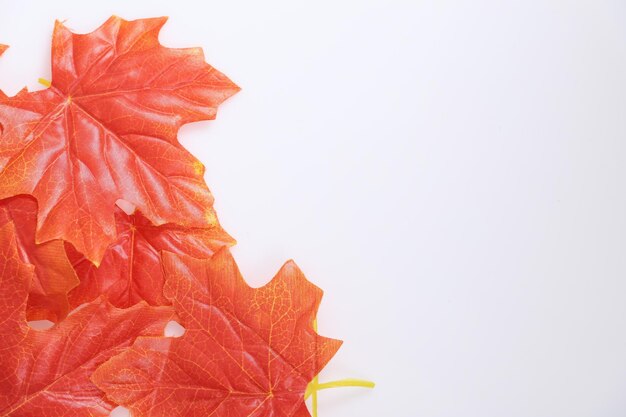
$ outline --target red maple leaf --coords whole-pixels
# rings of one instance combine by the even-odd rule
[[[164,278],[162,270],[160,251],[165,250],[179,254],[184,254],[198,258],[208,258],[221,246],[234,244],[234,240],[217,224],[208,228],[192,228],[169,224],[155,226],[138,211],[130,215],[117,208],[116,217],[118,239],[106,251],[101,264],[97,267],[68,244],[68,254],[80,279],[80,285],[70,292],[70,304],[74,307],[93,300],[104,294],[113,305],[122,308],[130,307],[143,299],[152,305],[169,305],[170,303],[163,295]]]
[[[190,417],[223,416],[308,416],[303,398],[307,385],[336,352],[342,342],[318,336],[313,329],[313,323],[323,292],[306,280],[293,262],[286,263],[270,283],[261,288],[253,289],[244,282],[228,250],[223,248],[206,261],[164,252],[162,256],[166,278],[165,295],[172,303],[187,331],[182,337],[171,339],[143,337],[137,339],[133,346],[97,369],[92,378],[111,400],[130,409],[134,417],[169,417],[173,415]]]
[[[162,46],[157,39],[166,18],[125,21],[114,16],[94,32],[82,35],[74,34],[57,21],[52,44],[52,83],[48,89],[9,97],[0,92],[0,256],[0,417],[29,417],[52,414],[58,417],[105,417],[114,406],[113,401],[131,409],[135,417],[225,417],[309,417],[303,398],[308,385],[337,351],[342,342],[317,335],[313,325],[322,294],[290,260],[267,286],[254,289],[245,284],[227,247],[234,243],[217,221],[201,163],[181,146],[176,135],[183,124],[214,118],[219,104],[239,89],[231,81],[206,63],[200,49],[173,49]],[[187,332],[180,338],[163,338],[163,327],[176,311]],[[47,331],[36,331],[27,326],[26,318],[64,319]],[[122,199],[138,209],[129,216],[115,206]],[[310,386],[310,393],[322,388],[316,378]],[[326,387],[349,382],[326,383]]]
[[[37,242],[62,239],[70,242],[89,259],[99,264],[105,250],[115,238],[114,208],[117,200],[122,199],[134,204],[154,224],[172,223],[195,227],[206,227],[217,223],[212,206],[212,197],[203,179],[204,166],[178,143],[177,134],[182,124],[214,118],[219,104],[239,89],[230,80],[206,63],[200,48],[178,49],[166,48],[159,43],[158,34],[167,18],[143,19],[129,22],[113,16],[93,33],[75,35],[59,22],[55,26],[52,47],[52,82],[50,88],[34,92],[22,91],[13,97],[0,99],[0,124],[4,129],[0,144],[0,198],[23,194],[32,194],[38,201]]]
[[[0,417],[28,417],[44,415],[53,415],[57,417],[84,417],[107,416],[114,406],[106,401],[104,395],[90,380],[92,370],[133,343],[138,335],[161,335],[165,324],[172,316],[171,307],[149,307],[145,303],[126,310],[119,310],[101,300],[86,306],[49,330],[36,332],[27,325],[25,314],[29,284],[34,275],[34,268],[21,260],[18,251],[17,237],[12,223],[7,223],[0,227],[0,335]]]
[[[35,236],[37,205],[36,201],[31,197],[25,196],[18,196],[0,201],[0,227],[10,222],[16,225],[16,241],[18,253],[22,262],[32,264],[35,268],[35,273],[30,288],[28,303],[27,316],[29,320],[36,320],[47,319],[55,322],[65,317],[70,309],[68,301],[68,292],[80,283],[67,256],[63,242],[58,240],[49,241],[39,245],[35,245]]]

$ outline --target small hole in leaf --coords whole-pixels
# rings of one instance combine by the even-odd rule
[[[184,334],[186,329],[182,326],[182,325],[175,321],[169,321],[165,327],[164,332],[164,336],[167,337],[173,337],[175,338],[180,337]]]
[[[112,417],[130,417],[131,415],[130,411],[126,408],[121,406],[117,406],[110,412],[109,416]]]
[[[49,329],[54,326],[54,323],[48,320],[39,320],[35,321],[29,321],[28,323],[29,327],[35,330],[45,330]]]
[[[134,212],[136,208],[136,206],[130,202],[127,201],[122,199],[118,199],[115,204],[121,209],[128,215],[132,215]]]

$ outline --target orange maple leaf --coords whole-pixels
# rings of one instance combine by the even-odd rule
[[[171,303],[163,296],[163,288],[165,281],[162,269],[160,251],[165,250],[179,254],[184,254],[198,258],[208,258],[220,247],[235,244],[234,240],[217,224],[208,228],[192,228],[169,224],[155,226],[138,211],[129,216],[119,208],[115,213],[118,238],[106,251],[101,264],[97,267],[71,246],[67,248],[68,254],[80,279],[80,284],[69,293],[71,307],[76,307],[85,302],[91,301],[104,294],[113,305],[122,308],[129,307],[143,300],[152,305],[167,305]]]
[[[91,378],[111,400],[128,408],[135,417],[208,416],[309,416],[303,397],[308,384],[337,351],[342,342],[317,335],[313,328],[313,323],[323,292],[306,280],[302,273],[293,262],[286,263],[270,283],[261,288],[251,288],[243,280],[228,249],[223,248],[206,261],[164,252],[162,256],[166,278],[165,295],[172,303],[186,330],[182,337],[169,339],[145,337],[138,338],[132,347],[99,367]]]
[[[68,241],[98,265],[108,245],[116,238],[114,214],[116,200],[122,199],[134,204],[155,225],[170,223],[193,227],[207,227],[217,223],[212,197],[203,179],[204,169],[201,163],[181,146],[177,138],[178,129],[186,123],[214,118],[219,104],[238,91],[238,87],[222,74],[206,63],[200,48],[180,49],[166,48],[159,43],[158,34],[167,18],[143,19],[129,22],[113,16],[93,33],[75,35],[59,22],[55,25],[52,47],[52,80],[50,88],[34,92],[22,91],[13,97],[0,97],[0,125],[4,126],[0,146],[0,198],[24,194],[34,195],[38,202],[37,243],[59,238]]]
[[[55,322],[64,318],[70,310],[68,299],[68,292],[80,283],[67,256],[63,242],[58,240],[49,241],[39,245],[35,245],[35,236],[37,204],[33,198],[28,196],[18,196],[0,201],[0,226],[10,223],[15,224],[17,249],[20,258],[23,262],[31,264],[36,268],[30,288],[28,300],[27,316],[29,320],[40,320],[45,319]]]
[[[18,253],[17,235],[13,224],[9,222],[0,227],[0,318],[0,408],[0,417],[28,417],[42,415],[53,415],[59,417],[106,417],[114,405],[106,401],[105,397],[89,379],[95,368],[133,343],[137,336],[162,334],[165,323],[174,315],[169,307],[149,307],[144,303],[125,310],[119,310],[101,300],[86,306],[49,330],[36,332],[27,325],[25,313],[30,282],[34,275],[34,267],[23,262]]]

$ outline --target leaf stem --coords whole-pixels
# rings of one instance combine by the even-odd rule
[[[314,377],[312,382],[306,387],[308,392],[310,387],[312,390],[312,398],[311,403],[312,407],[312,417],[318,417],[318,401],[317,388],[319,384],[319,374]],[[313,322],[313,327],[315,332],[317,333],[318,329],[317,319],[315,318]],[[305,394],[305,400],[309,397]]]
[[[341,387],[355,387],[370,388],[370,389],[375,387],[375,383],[370,381],[357,379],[350,379],[350,378],[323,383],[319,383],[317,376],[308,386],[305,393],[305,400],[312,396],[315,400],[317,392],[322,390]]]
[[[307,387],[307,391],[309,391],[309,388],[312,388],[312,391],[310,395],[312,395],[312,417],[318,417],[318,411],[317,413],[318,405],[318,397],[317,393],[318,389],[317,388],[319,385],[319,378],[317,375],[312,382]],[[305,400],[309,397],[305,393]]]
[[[317,407],[318,409],[318,391],[334,388],[343,387],[351,387],[374,388],[375,384],[374,382],[357,379],[350,379],[350,378],[323,383],[319,383],[319,375],[316,375],[312,382],[308,384],[304,397],[306,401],[310,396],[312,399],[311,405],[312,417],[318,417]],[[315,332],[317,332],[317,320],[314,320],[313,325]]]

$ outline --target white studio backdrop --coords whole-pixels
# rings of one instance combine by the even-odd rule
[[[326,291],[319,317],[320,333],[346,341],[321,380],[349,377],[372,379],[378,384],[375,390],[337,389],[320,393],[320,417],[620,417],[626,415],[626,8],[624,1],[287,1],[72,1],[0,1],[0,42],[12,45],[0,62],[0,86],[11,95],[24,85],[37,89],[36,79],[50,77],[49,46],[55,18],[81,33],[93,30],[113,13],[127,19],[170,15],[160,40],[169,47],[202,46],[209,61],[244,89],[221,107],[216,121],[184,127],[181,140],[207,167],[207,177],[222,224],[239,242],[233,251],[247,280],[257,286],[269,280],[285,260],[293,257],[311,280]]]

